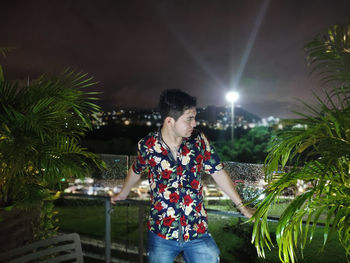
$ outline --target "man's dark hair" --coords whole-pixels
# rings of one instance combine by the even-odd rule
[[[167,116],[171,117],[175,119],[175,121],[187,110],[191,108],[196,107],[196,98],[178,89],[172,89],[170,90],[166,90],[161,93],[159,103],[159,108],[163,121]]]

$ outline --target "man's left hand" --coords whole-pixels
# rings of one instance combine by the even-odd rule
[[[250,218],[254,215],[255,211],[255,210],[245,206],[241,206],[243,207],[239,208],[240,211],[245,217]]]

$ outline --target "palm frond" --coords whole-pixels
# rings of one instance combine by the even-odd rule
[[[350,246],[350,232],[349,221],[350,207],[350,137],[349,90],[342,87],[341,89],[336,89],[326,94],[326,102],[322,101],[319,97],[315,96],[317,104],[313,106],[304,103],[306,113],[301,113],[302,119],[286,120],[287,128],[279,132],[272,144],[268,155],[265,161],[266,178],[269,184],[265,192],[267,198],[256,205],[256,212],[251,220],[254,224],[254,230],[251,242],[256,246],[259,255],[264,257],[264,247],[270,248],[271,244],[266,220],[269,210],[269,206],[274,203],[285,189],[296,186],[299,181],[308,186],[308,190],[295,198],[288,206],[281,216],[276,229],[276,240],[279,250],[279,254],[281,262],[296,262],[296,250],[299,246],[303,250],[308,242],[312,240],[318,221],[324,222],[324,247],[331,233],[337,232],[340,241],[348,255]]]
[[[6,46],[8,47],[0,46],[0,54],[5,57],[6,57],[6,53],[8,53],[14,50],[15,48],[16,47]]]
[[[345,24],[332,26],[325,35],[320,35],[308,43],[305,47],[307,55],[307,60],[312,69],[311,73],[317,72],[323,77],[322,79],[323,83],[331,82],[350,83],[350,40],[349,42],[350,34],[350,21]]]
[[[16,82],[0,81],[0,154],[2,165],[6,168],[0,168],[2,173],[6,175],[6,179],[0,186],[0,205],[6,204],[22,198],[30,198],[29,194],[37,186],[36,190],[38,191],[56,183],[63,177],[72,177],[85,175],[88,168],[92,163],[97,167],[103,167],[104,163],[96,155],[81,147],[80,139],[91,126],[91,114],[97,113],[99,107],[92,102],[96,99],[94,91],[90,93],[81,90],[96,84],[85,74],[68,71],[57,77],[51,77],[44,75],[38,79],[28,83],[24,86],[19,86]]]
[[[6,53],[10,52],[16,48],[12,47],[0,47],[0,54],[4,57],[6,57]],[[2,66],[0,64],[0,81],[3,81],[4,79],[4,74]]]

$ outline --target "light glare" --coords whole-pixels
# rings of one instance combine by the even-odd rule
[[[232,102],[230,103],[237,101],[239,97],[239,94],[238,93],[234,91],[231,91],[227,93],[226,96],[227,101]]]

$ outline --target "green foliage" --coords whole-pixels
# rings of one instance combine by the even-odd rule
[[[0,80],[3,80],[4,78],[2,66],[0,64]]]
[[[317,37],[306,45],[307,61],[312,68],[312,72],[317,72],[321,76],[324,83],[328,82],[345,83],[350,84],[350,76],[349,72],[350,66],[350,20],[348,23],[341,25],[335,25],[329,28],[328,33]]]
[[[240,238],[241,242],[235,246],[230,248],[228,252],[232,254],[232,258],[234,258],[236,262],[240,262],[253,263],[257,262],[257,255],[254,250],[254,246],[250,243],[250,240],[252,229],[251,225],[247,225],[247,224],[244,225],[243,226],[239,218],[238,223],[226,223],[223,228],[224,233],[230,233],[231,235],[235,235]]]
[[[41,203],[40,212],[40,217],[38,223],[33,226],[34,230],[34,240],[40,240],[52,237],[56,235],[57,235],[58,227],[57,211],[54,210],[54,205],[52,201],[44,201]]]
[[[249,130],[247,134],[238,139],[235,139],[234,142],[230,141],[216,143],[218,153],[222,161],[233,161],[249,163],[263,163],[267,155],[269,142],[271,141],[274,136],[274,131],[266,127],[257,127]]]
[[[45,75],[23,86],[15,81],[0,80],[0,206],[19,205],[28,202],[34,202],[42,200],[47,197],[49,189],[54,189],[63,177],[67,178],[84,175],[91,162],[98,167],[104,166],[102,161],[94,154],[81,147],[80,138],[92,127],[90,117],[94,113],[98,111],[99,107],[93,103],[96,93],[82,90],[95,84],[86,74],[76,73],[67,70],[58,77]]]
[[[15,48],[13,47],[2,47],[4,46],[0,47],[0,54],[4,57],[6,57],[6,53],[13,51]]]
[[[302,252],[305,247],[313,238],[316,225],[320,221],[325,222],[323,247],[331,234],[338,233],[339,240],[344,248],[348,259],[350,255],[350,109],[350,92],[349,85],[350,81],[349,46],[350,25],[346,26],[333,26],[327,35],[310,42],[306,47],[314,71],[318,71],[324,77],[323,81],[332,81],[339,84],[341,88],[333,88],[329,93],[325,92],[325,101],[316,96],[317,104],[313,106],[304,103],[306,113],[297,113],[302,119],[286,121],[288,128],[280,132],[274,141],[265,162],[266,178],[269,184],[265,192],[266,198],[257,205],[255,214],[251,220],[254,224],[252,240],[260,256],[265,256],[264,247],[270,248],[272,243],[267,222],[267,215],[277,200],[282,191],[302,181],[307,187],[306,191],[297,196],[286,208],[281,216],[276,229],[276,241],[278,246],[280,261],[285,262],[294,262],[296,258],[296,249],[300,248]],[[294,164],[286,173],[285,168],[287,164]]]
[[[4,57],[6,57],[6,53],[10,52],[15,48],[13,47],[1,47],[0,45],[0,54]],[[3,69],[0,63],[0,81],[3,81],[4,80],[4,76]]]

